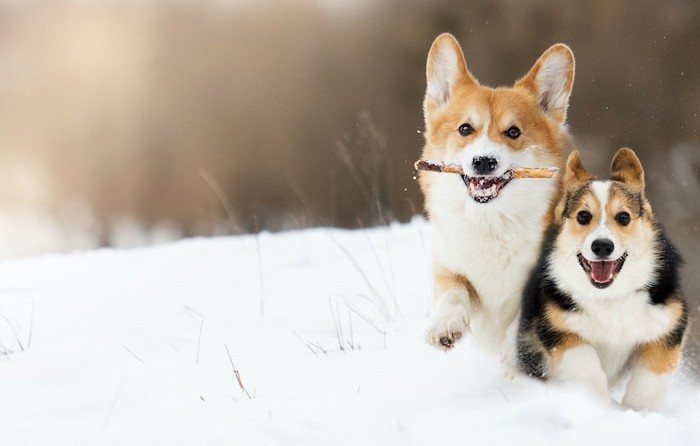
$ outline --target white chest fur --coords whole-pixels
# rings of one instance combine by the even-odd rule
[[[507,327],[515,318],[519,310],[524,285],[538,256],[544,229],[543,220],[553,188],[552,182],[545,180],[516,180],[507,186],[493,202],[485,204],[476,203],[466,196],[464,188],[445,187],[437,196],[433,195],[430,205],[433,234],[434,259],[440,265],[467,278],[477,290],[482,308],[470,315],[472,333],[477,341],[488,346],[496,346],[502,342]]]
[[[638,291],[625,296],[611,299],[596,299],[576,303],[581,307],[581,311],[568,313],[564,324],[570,329],[592,344],[596,349],[600,358],[602,367],[609,379],[617,377],[636,347],[643,343],[657,340],[669,331],[675,320],[667,306],[650,305],[647,291]]]

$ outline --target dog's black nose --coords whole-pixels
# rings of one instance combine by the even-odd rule
[[[615,247],[613,241],[608,239],[599,239],[592,242],[591,249],[595,255],[601,258],[605,258],[609,256],[613,252]]]
[[[472,166],[474,170],[477,175],[489,175],[493,173],[496,169],[498,165],[497,159],[492,157],[474,157],[472,161]]]

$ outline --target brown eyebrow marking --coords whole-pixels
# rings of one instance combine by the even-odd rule
[[[610,195],[617,194],[623,195],[625,200],[633,209],[631,209],[638,217],[642,216],[644,212],[644,208],[643,206],[644,200],[641,193],[636,193],[632,191],[622,183],[616,181],[612,181],[610,187]]]
[[[582,199],[590,190],[590,182],[566,193],[564,211],[563,209],[562,216],[569,219],[572,209],[577,208],[579,203]]]

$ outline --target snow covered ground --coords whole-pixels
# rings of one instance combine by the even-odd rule
[[[429,224],[417,219],[410,224],[358,231],[320,229],[254,236],[188,240],[144,249],[94,251],[7,261],[0,265],[0,439],[0,445],[175,445],[180,444],[293,445],[610,444],[700,444],[700,391],[689,377],[677,375],[661,413],[638,413],[618,407],[604,406],[580,392],[522,378],[505,379],[497,359],[474,348],[468,339],[449,355],[433,350],[422,342],[429,304]],[[236,380],[234,365],[243,387]]]

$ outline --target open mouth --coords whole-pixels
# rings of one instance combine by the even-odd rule
[[[512,178],[512,171],[508,170],[501,176],[476,176],[470,177],[466,175],[462,175],[462,178],[468,189],[469,194],[477,203],[486,203],[497,197],[500,190],[508,184]]]
[[[626,252],[620,257],[613,261],[588,261],[580,252],[578,255],[578,259],[581,266],[590,278],[592,284],[596,287],[601,289],[609,287],[613,282],[618,273],[620,272],[627,256]]]

